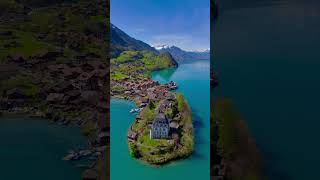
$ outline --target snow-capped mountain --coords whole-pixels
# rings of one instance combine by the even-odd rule
[[[202,50],[194,51],[187,51],[183,50],[180,48],[175,46],[163,45],[154,46],[154,48],[160,52],[169,52],[174,58],[175,59],[179,61],[183,60],[194,59],[198,60],[203,59],[209,59],[210,57],[210,48]]]
[[[191,52],[202,53],[210,53],[210,48],[206,48],[208,49],[202,49],[193,51]]]
[[[172,46],[164,45],[156,45],[158,46],[153,46],[155,49],[159,51],[159,50],[166,49],[170,48]]]

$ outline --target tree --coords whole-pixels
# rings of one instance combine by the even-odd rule
[[[150,101],[149,108],[152,109],[150,110],[155,109],[155,105],[153,101]]]
[[[132,143],[130,144],[131,148],[131,156],[135,157],[136,158],[142,157],[141,156],[141,155],[136,144]]]

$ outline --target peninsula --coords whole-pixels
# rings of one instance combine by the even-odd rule
[[[157,165],[163,164],[175,159],[184,158],[191,154],[193,150],[193,130],[191,110],[183,95],[179,93],[170,92],[178,88],[178,84],[172,81],[166,84],[161,84],[157,81],[152,80],[150,77],[152,71],[177,67],[178,65],[170,53],[159,53],[154,49],[145,43],[136,40],[130,37],[112,24],[111,31],[111,42],[115,43],[110,45],[113,50],[113,57],[111,60],[111,70],[110,74],[111,78],[111,96],[117,98],[122,98],[134,101],[138,107],[130,112],[138,114],[130,127],[128,127],[127,137],[129,152],[134,157],[142,160],[150,164]],[[121,43],[124,39],[128,40],[126,42],[131,44],[131,47]]]

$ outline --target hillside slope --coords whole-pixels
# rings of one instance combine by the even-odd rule
[[[158,53],[154,48],[147,44],[141,41],[131,37],[114,25],[112,23],[110,26],[110,34],[111,56],[113,57],[117,56],[123,51],[149,51],[153,52],[157,54]]]
[[[137,79],[142,78],[149,76],[152,71],[158,70],[170,67],[174,67],[178,66],[178,64],[170,53],[166,52],[160,53],[154,48],[147,44],[128,35],[123,31],[111,24],[111,35],[110,39],[111,45],[111,70],[110,74],[111,76],[111,80],[116,80],[126,78],[133,77]]]

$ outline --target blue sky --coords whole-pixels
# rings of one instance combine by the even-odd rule
[[[198,50],[210,48],[210,0],[111,0],[111,22],[126,33],[135,38],[143,41],[151,45],[175,45],[185,50]]]

